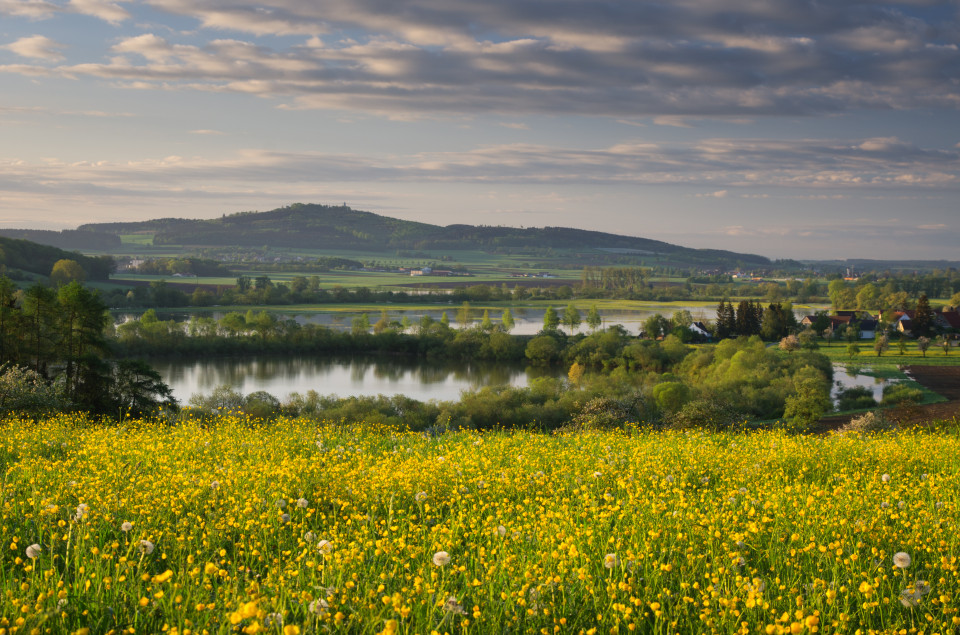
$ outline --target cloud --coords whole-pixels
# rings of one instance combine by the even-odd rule
[[[64,56],[60,51],[66,46],[42,35],[35,35],[21,38],[14,42],[1,47],[11,51],[22,57],[54,62],[63,60]]]
[[[24,17],[35,20],[48,18],[59,11],[59,7],[52,3],[41,0],[0,0],[0,15],[4,14],[17,17]]]
[[[192,134],[199,135],[212,136],[216,136],[225,135],[225,133],[221,131],[209,129],[197,129],[189,131]]]
[[[376,155],[311,152],[283,152],[250,148],[224,160],[177,156],[120,163],[105,161],[30,163],[16,160],[0,164],[0,189],[46,191],[51,188],[92,192],[108,197],[114,194],[167,197],[171,191],[199,197],[233,197],[247,192],[287,197],[315,186],[347,183],[432,185],[449,184],[527,185],[561,187],[573,185],[634,188],[642,186],[694,186],[712,189],[702,196],[716,199],[762,197],[777,189],[783,197],[816,197],[826,200],[855,195],[861,197],[938,193],[954,196],[960,191],[960,152],[911,147],[887,161],[858,149],[864,140],[833,141],[809,140],[799,142],[728,139],[710,139],[705,141],[667,145],[636,142],[595,149],[579,149],[521,143],[478,147],[467,151]],[[218,131],[196,130],[194,134],[214,134]]]
[[[668,3],[645,1],[597,4],[586,0],[557,0],[546,5],[540,0],[459,0],[455,3],[432,0],[324,0],[268,0],[243,5],[229,0],[150,0],[150,8],[197,21],[201,28],[188,46],[149,33],[123,41],[108,57],[65,64],[52,71],[23,65],[0,66],[0,71],[25,74],[99,77],[140,89],[232,92],[274,98],[290,108],[362,111],[403,118],[441,114],[580,114],[630,120],[649,117],[662,125],[676,125],[690,118],[828,114],[855,110],[960,106],[960,26],[957,15],[926,9],[926,2],[901,0],[842,0],[828,4],[783,0],[774,12],[768,2],[678,0]],[[125,9],[106,0],[72,0],[68,7],[117,24],[130,16]],[[0,0],[0,11],[47,15],[55,5]],[[283,37],[267,39],[275,48],[243,41],[244,34]],[[213,32],[229,38],[196,43]]]
[[[75,13],[92,16],[113,24],[118,24],[130,18],[130,14],[124,9],[117,4],[104,0],[70,0],[68,6],[68,10]]]

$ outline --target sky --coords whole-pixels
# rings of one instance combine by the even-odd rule
[[[960,259],[960,0],[260,0],[0,0],[0,227],[70,229],[83,223],[173,217],[208,218],[242,211],[275,209],[295,202],[332,204],[440,225],[568,226],[783,258]]]

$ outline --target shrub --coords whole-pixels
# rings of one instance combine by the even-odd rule
[[[882,405],[896,405],[912,403],[920,403],[923,399],[923,394],[921,390],[904,384],[893,384],[884,387],[882,401]]]
[[[716,430],[730,429],[745,420],[744,414],[731,405],[722,400],[697,399],[686,404],[676,413],[669,418],[669,426],[676,429],[701,428]]]
[[[882,413],[872,412],[868,412],[864,414],[854,418],[840,429],[840,432],[852,432],[859,433],[880,432],[890,430],[894,428],[895,424],[884,417]]]
[[[10,366],[3,369],[0,375],[0,414],[13,413],[28,416],[36,416],[53,413],[67,408],[69,404],[61,388],[50,384],[37,372],[17,366]]]
[[[857,386],[843,390],[838,393],[838,397],[837,410],[843,411],[852,410],[864,409],[876,407],[877,403],[870,389],[862,386]]]

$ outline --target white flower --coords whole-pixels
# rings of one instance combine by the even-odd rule
[[[154,551],[155,547],[154,543],[148,540],[144,540],[139,541],[138,547],[141,553],[145,555],[149,555]]]
[[[32,560],[38,558],[42,551],[42,547],[38,544],[32,544],[26,548],[25,552],[27,557]]]
[[[452,613],[461,615],[466,613],[466,612],[455,596],[450,596],[445,603],[443,607],[444,611]]]
[[[905,608],[913,608],[919,606],[919,601],[922,597],[922,595],[914,590],[905,589],[901,592],[899,600]]]
[[[308,507],[309,503],[306,498],[301,498],[299,499],[298,499],[296,504],[298,508],[299,508],[303,509]]]
[[[882,482],[886,483],[890,481],[891,480],[891,476],[890,475],[885,473],[881,477]]]
[[[316,599],[309,604],[308,609],[312,613],[321,617],[328,613],[329,606],[328,602],[324,599]]]
[[[604,556],[603,560],[603,564],[605,568],[609,569],[613,569],[618,565],[619,561],[618,556],[613,553],[609,553]]]
[[[893,564],[897,567],[902,569],[906,569],[911,565],[912,561],[910,555],[904,552],[896,552],[893,557]]]
[[[279,627],[282,627],[284,622],[282,614],[278,613],[270,613],[265,616],[264,625],[269,627],[275,624]]]
[[[128,521],[126,521],[122,523],[121,527],[121,531],[126,532],[128,532],[132,530],[133,526],[133,524]]]
[[[326,540],[320,540],[317,545],[317,548],[320,553],[324,555],[327,555],[331,553],[333,549],[333,545],[330,541]]]
[[[441,567],[449,564],[450,560],[450,555],[445,551],[438,551],[433,555],[432,559],[432,563],[436,566]]]

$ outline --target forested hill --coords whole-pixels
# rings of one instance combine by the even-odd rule
[[[356,249],[378,251],[437,249],[453,250],[482,249],[486,250],[556,248],[628,250],[641,253],[667,254],[697,261],[725,261],[762,265],[771,262],[765,257],[719,250],[692,249],[650,239],[561,227],[524,228],[461,225],[439,226],[387,217],[346,207],[311,204],[296,204],[267,212],[245,212],[208,220],[192,220],[168,218],[142,222],[89,224],[78,227],[79,231],[112,234],[152,233],[154,245],[239,246],[262,246],[328,249]]]
[[[88,279],[101,280],[107,279],[113,268],[113,259],[109,257],[87,257],[75,252],[66,251],[55,247],[26,240],[0,236],[0,265],[8,269],[17,269],[46,276],[50,274],[53,267],[56,262],[63,259],[76,261],[83,269]]]

